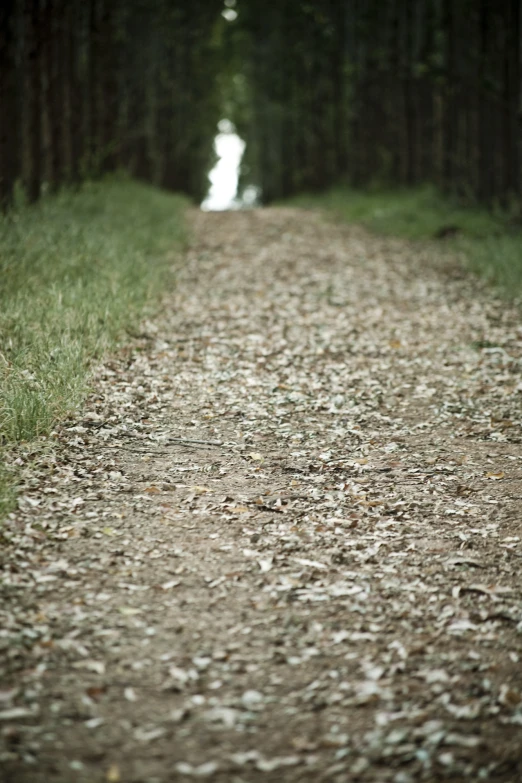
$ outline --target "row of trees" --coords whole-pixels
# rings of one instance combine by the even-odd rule
[[[304,190],[318,189],[342,179],[358,186],[376,182],[407,186],[430,181],[442,188],[488,203],[507,202],[521,194],[522,182],[521,0],[290,0],[272,5],[261,0],[241,0],[234,38],[236,50],[241,53],[249,86],[248,161],[268,200]]]
[[[123,167],[137,177],[199,198],[204,194],[214,131],[219,116],[219,100],[215,77],[220,65],[219,29],[222,0],[66,0],[0,0],[0,203],[3,210],[11,204],[16,184],[22,181],[29,202],[37,201],[43,189],[51,190]]]
[[[9,207],[17,182],[23,182],[28,199],[35,202],[44,189],[52,190],[123,166],[137,177],[200,199],[206,190],[214,130],[223,105],[248,143],[243,178],[260,186],[265,202],[301,191],[321,189],[342,180],[361,187],[373,182],[410,186],[426,182],[489,204],[519,199],[522,188],[522,105],[521,72],[522,0],[287,0],[277,3],[254,0],[0,0],[0,208]]]

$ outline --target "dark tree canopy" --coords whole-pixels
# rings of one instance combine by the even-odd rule
[[[204,193],[217,120],[223,115],[233,120],[248,143],[242,178],[260,186],[265,201],[345,182],[361,187],[377,183],[398,186],[430,182],[447,191],[489,204],[518,202],[521,189],[521,0],[249,0],[2,0],[0,7],[0,202],[4,208],[10,204],[16,182],[22,181],[29,201],[36,201],[43,188],[49,190],[122,167],[137,177],[200,199]]]
[[[370,184],[413,185],[429,181],[447,190],[488,203],[505,203],[521,195],[521,91],[520,50],[522,1],[514,0],[294,0],[271,4],[258,0],[240,0],[236,35],[250,89],[250,123],[247,135],[248,162],[268,201],[303,190],[317,190],[341,180],[362,187]]]
[[[216,75],[220,67],[216,27],[223,23],[221,0],[193,0],[189,3],[164,0],[2,0],[0,11],[0,199],[4,208],[11,202],[16,181],[22,180],[29,201],[36,201],[44,187],[50,190],[122,167],[139,178],[200,198],[205,193],[214,129],[220,114]]]

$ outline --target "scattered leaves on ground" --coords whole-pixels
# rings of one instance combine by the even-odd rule
[[[23,482],[19,506],[2,527],[4,569],[1,609],[0,763],[10,781],[163,783],[194,778],[216,781],[370,781],[404,783],[463,780],[518,781],[522,776],[522,703],[521,462],[522,328],[517,314],[472,280],[448,278],[448,262],[430,249],[323,222],[313,212],[267,209],[223,214],[193,214],[194,242],[160,317],[144,325],[134,343],[99,367],[87,407],[43,442],[10,454]]]

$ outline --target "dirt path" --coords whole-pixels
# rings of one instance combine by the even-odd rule
[[[79,419],[61,427],[24,470],[25,486],[19,510],[8,520],[4,533],[5,577],[1,609],[0,780],[12,783],[166,783],[202,779],[224,783],[347,781],[520,781],[522,777],[522,518],[521,407],[522,327],[512,311],[414,246],[372,237],[357,229],[326,225],[313,213],[268,209],[245,213],[193,214],[195,243],[162,314],[129,349],[100,369],[95,391]]]

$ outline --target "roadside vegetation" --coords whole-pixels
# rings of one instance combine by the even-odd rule
[[[377,233],[399,236],[412,240],[439,240],[446,248],[458,251],[465,259],[470,269],[501,289],[504,295],[514,298],[522,297],[522,233],[520,224],[516,223],[507,211],[465,206],[455,200],[441,195],[432,187],[405,189],[360,191],[339,187],[322,194],[298,196],[284,203],[307,208],[321,208],[339,220],[359,223]]]
[[[85,183],[77,193],[68,192],[42,199],[37,206],[16,208],[0,219],[0,465],[0,514],[13,503],[13,475],[4,459],[6,449],[16,443],[32,441],[49,433],[54,423],[76,408],[88,390],[90,369],[93,362],[116,345],[128,329],[133,329],[149,304],[154,302],[173,273],[175,258],[184,241],[183,211],[187,203],[185,199],[126,179],[115,178],[103,182]]]

